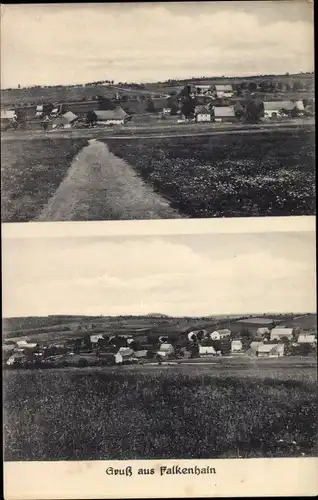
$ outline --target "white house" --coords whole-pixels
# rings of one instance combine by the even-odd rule
[[[205,106],[196,106],[195,111],[195,118],[197,122],[211,122],[212,120],[211,111]]]
[[[171,108],[163,108],[162,110],[162,114],[165,115],[170,115],[171,113]]]
[[[219,333],[220,337],[220,339],[223,339],[229,337],[231,335],[231,331],[228,329],[220,329],[216,331]]]
[[[238,352],[242,351],[243,345],[241,340],[233,340],[231,343],[231,352]]]
[[[296,108],[300,113],[304,111],[303,101],[300,100],[296,101],[263,101],[264,113],[264,118],[271,118],[281,115],[281,110],[285,110],[289,112]]]
[[[90,335],[90,339],[91,343],[98,343],[99,338],[100,339],[104,339],[104,338],[102,334],[97,334],[93,335]]]
[[[138,350],[134,352],[134,356],[138,359],[143,358],[147,358],[148,350],[146,349],[140,349],[142,350]]]
[[[124,125],[125,121],[126,120],[128,116],[126,112],[120,107],[115,108],[117,109],[111,110],[94,110],[93,112],[95,116],[96,120],[97,125]]]
[[[233,106],[215,106],[214,109],[214,118],[215,122],[232,121],[236,119],[235,115],[235,111]]]
[[[303,343],[309,344],[313,344],[317,342],[315,334],[306,333],[302,333],[300,334],[299,334],[297,342],[300,344],[305,344]]]
[[[17,116],[15,110],[1,110],[1,120],[9,120],[11,121],[17,118]]]
[[[174,348],[171,344],[167,343],[163,343],[165,344],[161,344],[159,351],[156,353],[160,356],[164,358],[165,357],[171,356],[174,352]]]
[[[36,106],[36,110],[35,117],[37,118],[41,118],[43,114],[44,109],[43,105],[38,105]]]
[[[226,85],[215,85],[216,94],[218,98],[231,98],[234,94],[233,88],[232,85],[228,84]]]
[[[292,341],[293,337],[293,328],[286,328],[276,327],[271,330],[270,338],[271,342],[273,340],[278,340],[278,341],[285,337]]]
[[[211,340],[220,340],[221,337],[219,332],[218,331],[215,331],[211,332],[210,336]]]
[[[275,358],[284,356],[284,344],[262,344],[257,347],[256,352],[257,357],[262,357]]]
[[[257,336],[262,336],[270,333],[270,332],[269,328],[265,327],[261,327],[259,328],[258,328],[256,332]]]
[[[213,346],[199,346],[199,356],[204,355],[215,355],[216,353],[216,352]]]

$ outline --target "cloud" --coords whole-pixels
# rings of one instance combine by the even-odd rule
[[[60,8],[40,5],[26,6],[2,6],[2,71],[3,87],[16,84],[39,83],[45,84],[82,82],[107,78],[125,81],[157,80],[176,77],[229,74],[268,73],[287,71],[311,70],[313,66],[313,23],[304,16],[288,19],[288,3],[274,14],[276,2],[271,8],[270,22],[264,22],[265,10],[260,16],[255,6],[252,11],[233,8],[221,1],[216,9],[207,4],[195,9],[190,5],[182,4],[175,10],[164,4],[140,4],[131,8],[126,4],[119,7],[91,5]]]
[[[120,241],[105,239],[93,242],[83,238],[79,245],[69,240],[34,239],[4,241],[4,296],[3,307],[5,316],[43,314],[136,314],[157,311],[169,314],[189,315],[257,312],[267,310],[310,310],[315,308],[314,265],[314,247],[312,235],[304,235],[291,246],[289,236],[277,238],[277,249],[272,249],[272,235],[258,235],[258,249],[251,253],[249,235],[233,235],[229,250],[229,238],[218,235],[211,244],[201,236],[201,251],[199,244],[200,236],[195,237],[196,246],[191,248],[192,236],[188,236],[181,242],[168,240],[164,238],[130,238]],[[295,247],[298,255],[295,259]]]

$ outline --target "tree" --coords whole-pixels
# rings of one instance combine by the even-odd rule
[[[263,113],[263,107],[262,103],[257,101],[258,100],[252,100],[246,105],[245,112],[245,120],[250,123],[255,123],[259,122],[261,117]]]
[[[91,350],[92,346],[92,341],[91,343],[90,335],[88,334],[86,334],[83,339],[84,346],[87,350]]]
[[[181,113],[187,118],[192,118],[194,114],[195,106],[195,101],[190,97],[183,99],[183,101],[181,107]]]
[[[253,93],[254,91],[255,93],[257,89],[257,85],[256,82],[252,81],[248,83],[248,90]]]
[[[154,103],[152,99],[149,99],[147,102],[147,109],[146,107],[147,112],[152,113],[154,113],[156,111]]]

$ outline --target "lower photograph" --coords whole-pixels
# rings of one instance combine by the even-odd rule
[[[159,221],[157,227],[147,222],[97,223],[88,235],[80,231],[87,223],[72,226],[43,224],[39,233],[36,222],[22,233],[13,226],[3,234],[3,316],[4,462],[100,461],[150,461],[143,474],[152,474],[152,462],[161,476],[180,473],[170,467],[170,460],[195,460],[192,473],[214,475],[215,468],[206,464],[215,459],[238,459],[315,457],[318,453],[317,424],[317,336],[314,223],[311,217],[300,217],[300,224],[272,221],[245,224],[205,220],[193,226],[177,221]],[[119,463],[108,474],[125,474]]]

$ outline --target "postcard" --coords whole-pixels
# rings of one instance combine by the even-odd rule
[[[70,500],[152,498],[312,496],[318,493],[317,386],[316,236],[314,42],[313,2],[302,0],[242,1],[128,3],[8,4],[1,6],[1,164],[2,282],[3,307],[2,348],[4,391],[4,497],[8,500]]]

